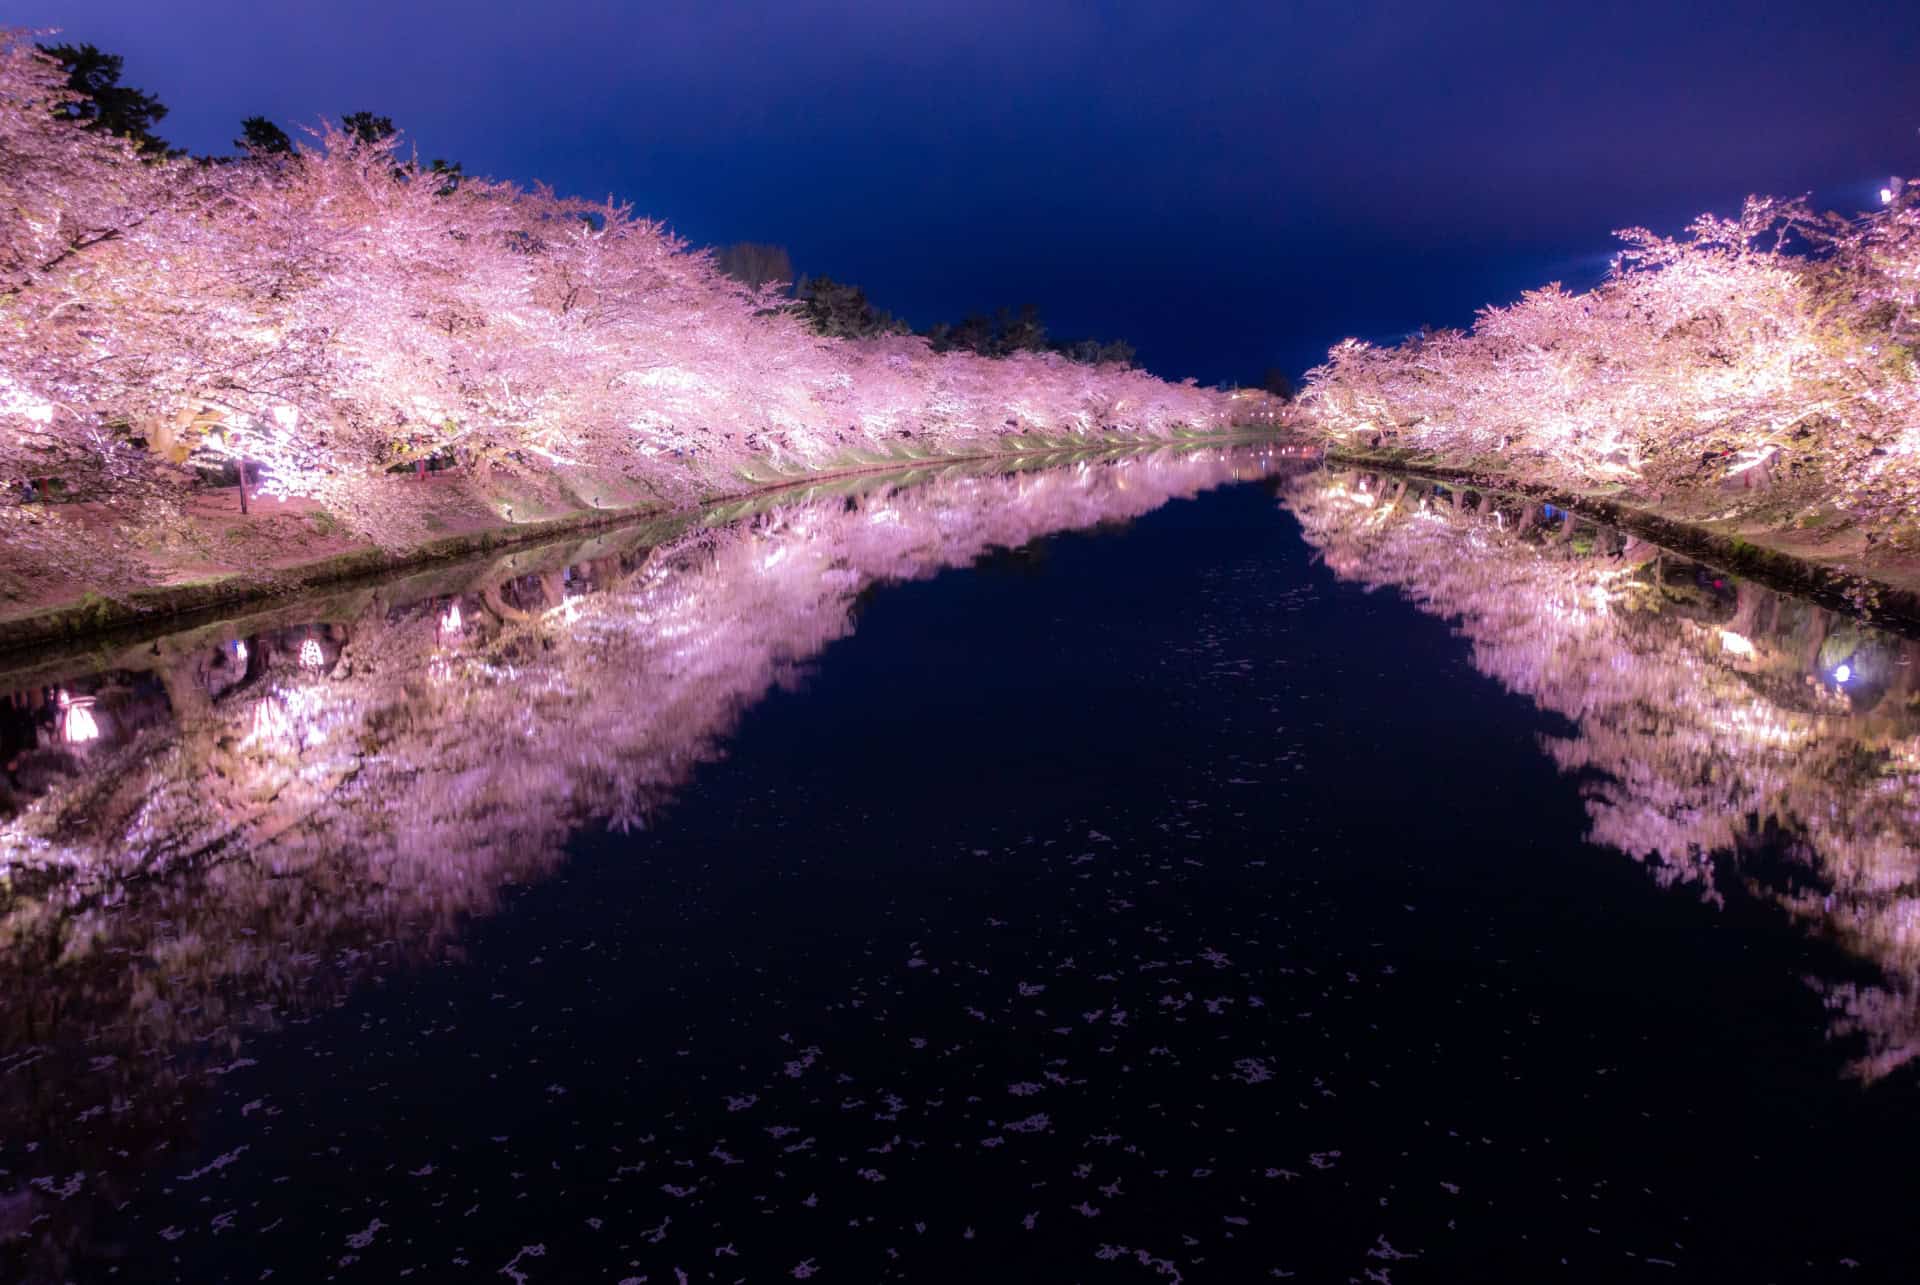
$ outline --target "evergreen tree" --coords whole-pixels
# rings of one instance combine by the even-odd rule
[[[363,144],[372,145],[381,143],[393,137],[398,131],[390,117],[376,115],[368,111],[360,111],[343,115],[341,125],[344,130]]]
[[[872,306],[861,287],[820,275],[804,281],[797,308],[800,314],[818,334],[836,338],[867,338],[890,333],[910,333],[908,324]]]
[[[257,155],[287,154],[292,151],[292,141],[286,132],[265,116],[250,116],[241,122],[241,136],[234,140],[234,146],[244,152]]]
[[[57,61],[68,77],[67,87],[85,98],[57,106],[55,113],[80,124],[85,128],[105,132],[130,141],[144,154],[162,156],[177,153],[152,131],[155,124],[167,115],[168,109],[152,94],[120,83],[124,60],[120,55],[106,54],[90,43],[42,45],[39,49]]]

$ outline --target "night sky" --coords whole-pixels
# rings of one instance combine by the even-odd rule
[[[1699,209],[1731,210],[1746,192],[1813,193],[1825,204],[1863,209],[1886,174],[1920,172],[1920,3],[1561,4],[969,4],[453,2],[288,4],[210,0],[9,3],[5,23],[52,28],[126,56],[126,82],[157,93],[172,110],[158,132],[195,152],[228,151],[240,117],[264,113],[287,127],[363,108],[393,117],[424,157],[458,158],[470,172],[550,182],[567,194],[623,197],[699,244],[759,239],[789,246],[798,270],[852,280],[916,325],[1032,301],[1058,336],[1127,337],[1157,374],[1255,382],[1270,364],[1298,373],[1345,333],[1389,342],[1423,323],[1465,325],[1477,307],[1549,279],[1589,285],[1605,267],[1612,228],[1636,224],[1674,231]]]

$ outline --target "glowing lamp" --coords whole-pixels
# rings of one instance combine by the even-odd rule
[[[1833,670],[1833,677],[1837,684],[1845,685],[1852,676],[1851,666],[1843,662]]]
[[[458,602],[451,604],[439,621],[441,632],[450,633],[458,632],[462,627],[462,617]]]
[[[301,667],[309,669],[319,669],[324,663],[324,655],[318,642],[311,637],[302,642],[298,657],[298,662]]]
[[[100,735],[100,729],[91,708],[95,702],[93,697],[72,698],[62,689],[58,694],[57,699],[60,710],[60,732],[63,740],[71,745],[96,741]]]

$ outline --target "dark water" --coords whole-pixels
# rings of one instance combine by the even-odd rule
[[[20,660],[9,684],[0,910],[0,1273],[33,1280],[978,1281],[1801,1281],[1914,1279],[1920,1055],[1920,739],[1914,645],[1600,529],[1504,501],[1213,450],[862,487],[359,591],[90,655]]]

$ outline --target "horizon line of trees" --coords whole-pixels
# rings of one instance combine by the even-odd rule
[[[1136,349],[1126,340],[1053,339],[1034,304],[1000,308],[992,314],[970,314],[957,323],[939,322],[922,329],[872,303],[863,287],[825,275],[796,274],[789,251],[780,245],[740,241],[718,249],[715,260],[721,271],[751,288],[779,290],[791,299],[790,306],[818,335],[844,339],[869,339],[889,335],[917,335],[927,340],[935,352],[970,352],[983,357],[1000,358],[1019,352],[1056,353],[1082,365],[1135,365]]]

